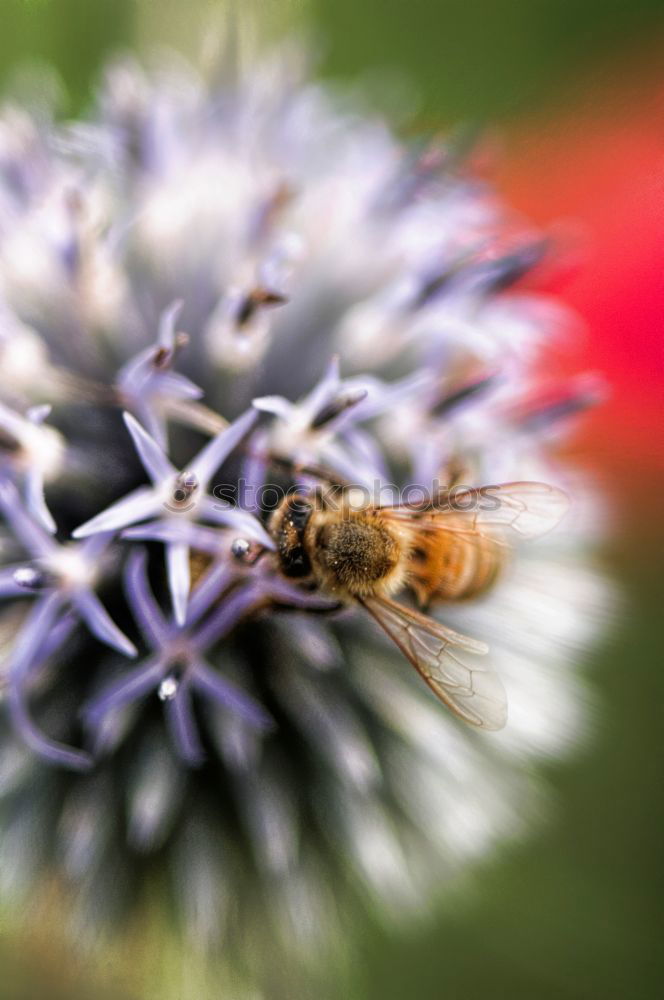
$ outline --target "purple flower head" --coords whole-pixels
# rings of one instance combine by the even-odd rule
[[[450,873],[490,853],[496,843],[522,829],[540,798],[533,777],[537,760],[567,753],[585,727],[578,654],[595,636],[608,592],[584,556],[596,517],[592,494],[547,447],[597,393],[589,381],[546,387],[539,375],[568,317],[548,298],[518,289],[518,278],[536,263],[548,242],[527,229],[517,237],[489,183],[478,184],[452,141],[407,148],[378,117],[355,113],[305,77],[302,53],[291,47],[240,66],[231,56],[209,79],[181,63],[165,61],[152,72],[125,58],[109,66],[90,120],[61,126],[47,114],[0,108],[0,521],[0,635],[6,696],[0,714],[0,786],[12,785],[2,809],[4,867],[24,889],[51,881],[53,868],[76,886],[85,929],[128,913],[159,864],[184,927],[199,949],[222,948],[231,970],[258,967],[249,993],[273,993],[260,958],[277,947],[284,960],[334,938],[358,899],[397,914],[439,897]],[[273,509],[260,491],[327,487],[331,477],[373,490],[539,480],[564,486],[576,502],[564,528],[529,547],[515,543],[508,571],[479,599],[428,609],[447,627],[486,644],[509,699],[509,725],[499,734],[472,733],[448,712],[357,604],[341,606],[319,576],[287,578],[273,534]]]

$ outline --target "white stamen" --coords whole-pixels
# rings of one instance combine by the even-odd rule
[[[179,682],[174,675],[169,675],[163,679],[158,688],[158,696],[161,701],[169,701],[173,700],[177,693],[179,686]]]

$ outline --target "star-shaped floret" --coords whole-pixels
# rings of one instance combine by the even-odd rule
[[[25,688],[30,674],[45,662],[67,639],[78,621],[82,621],[96,638],[127,656],[137,655],[134,645],[112,620],[95,592],[103,564],[103,555],[112,536],[108,533],[100,534],[83,542],[59,544],[24,506],[14,484],[0,481],[0,508],[15,537],[28,552],[31,559],[3,568],[0,589],[3,596],[35,596],[36,600],[24,620],[5,665],[11,718],[26,742],[37,752],[49,759],[79,768],[89,766],[90,761],[87,755],[50,739],[40,732],[30,718],[25,701]]]
[[[83,542],[70,542],[61,544],[51,537],[24,506],[16,489],[10,482],[1,482],[0,487],[0,509],[13,533],[30,555],[31,559],[28,564],[24,561],[12,567],[3,567],[3,578],[12,569],[14,583],[26,594],[33,593],[57,596],[54,606],[54,619],[63,608],[70,606],[98,639],[128,656],[136,655],[136,648],[114,623],[95,594],[95,588],[100,578],[100,560],[111,539],[111,533],[105,532]]]
[[[182,301],[175,301],[161,316],[157,342],[142,351],[124,365],[119,371],[116,384],[125,405],[141,422],[163,449],[167,447],[167,430],[166,421],[170,402],[178,401],[198,400],[204,392],[185,376],[172,370],[177,353],[187,341],[186,335],[176,332],[175,324],[182,305]]]
[[[271,716],[252,696],[224,677],[206,658],[206,651],[265,599],[260,583],[251,580],[236,587],[220,602],[216,613],[201,624],[200,620],[220,594],[237,581],[232,567],[227,564],[209,575],[194,591],[185,622],[168,621],[154,597],[147,578],[145,550],[133,549],[126,564],[125,586],[128,601],[151,653],[134,669],[108,684],[85,708],[84,716],[87,727],[92,732],[96,750],[100,751],[113,740],[114,718],[123,707],[153,693],[163,702],[168,726],[179,754],[184,761],[192,765],[200,764],[204,756],[192,708],[193,694],[211,700],[221,707],[236,713],[252,726],[264,729],[272,727]]]
[[[353,377],[342,379],[339,370],[339,358],[334,356],[320,381],[298,404],[279,396],[259,397],[252,402],[256,408],[275,417],[274,426],[264,433],[260,448],[255,449],[253,458],[246,466],[245,477],[255,485],[265,471],[267,460],[260,466],[259,457],[266,452],[288,458],[297,464],[322,464],[351,482],[372,487],[385,478],[386,470],[380,449],[358,424],[371,419],[390,408],[402,398],[414,395],[427,376],[420,374],[391,385],[373,377]]]
[[[367,395],[367,389],[362,379],[341,380],[339,368],[339,359],[336,355],[331,360],[321,380],[311,391],[297,403],[293,403],[281,396],[267,396],[254,399],[254,406],[259,410],[270,413],[284,421],[294,433],[305,434],[325,427],[327,431],[335,426],[341,416],[361,402]]]
[[[185,622],[190,585],[190,548],[207,546],[199,545],[202,536],[211,531],[195,523],[201,519],[234,527],[267,547],[273,548],[273,541],[257,519],[247,511],[218,499],[207,492],[211,477],[226,458],[250,431],[258,416],[257,410],[249,410],[207,443],[195,458],[182,470],[177,470],[158,443],[130,414],[125,413],[124,418],[137,452],[152,485],[137,489],[73,531],[74,538],[84,538],[99,532],[116,532],[147,521],[138,528],[122,532],[125,537],[162,541],[166,547],[167,575],[176,622],[181,625]]]

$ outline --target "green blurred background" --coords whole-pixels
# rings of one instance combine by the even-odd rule
[[[661,434],[647,428],[661,407],[661,324],[640,323],[637,333],[655,396],[645,401],[638,371],[628,378],[634,352],[621,354],[621,341],[606,346],[600,320],[593,317],[593,300],[609,302],[599,277],[593,286],[580,301],[591,331],[583,363],[615,373],[615,394],[605,414],[594,414],[576,449],[611,497],[618,525],[605,557],[625,592],[625,612],[613,635],[586,665],[598,693],[596,732],[586,751],[546,773],[552,792],[552,811],[526,842],[509,846],[473,873],[431,918],[404,931],[367,924],[360,942],[360,958],[337,991],[329,982],[325,993],[361,1000],[525,998],[579,1000],[659,997],[664,979],[662,812],[664,675],[661,669],[662,528],[657,497],[664,483]],[[664,3],[660,0],[265,0],[252,6],[270,31],[306,24],[320,44],[324,74],[344,80],[364,79],[387,105],[400,77],[420,96],[416,120],[426,129],[466,122],[497,124],[505,140],[507,194],[520,200],[519,153],[529,162],[528,204],[546,222],[551,191],[557,212],[574,217],[592,202],[594,178],[580,175],[601,168],[602,158],[577,149],[587,122],[610,165],[617,140],[628,150],[625,183],[629,184],[629,143],[634,143],[634,162],[652,147],[660,194],[664,191],[664,118],[647,114],[652,94],[664,92]],[[225,5],[205,0],[0,0],[0,85],[27,59],[45,60],[55,66],[66,87],[65,114],[85,111],[103,57],[122,46],[145,51],[160,43],[175,45],[192,56],[224,14]],[[103,969],[72,964],[50,929],[18,937],[10,922],[0,933],[0,997],[4,999],[146,996],[144,986],[107,962]],[[657,290],[648,274],[639,272],[620,302],[664,301],[664,282]],[[644,240],[644,226],[661,224],[634,199],[634,231],[627,224],[623,237]],[[538,156],[539,149],[552,150],[566,166],[565,183],[556,187],[555,170]],[[609,203],[585,214],[600,221],[614,210]],[[615,248],[605,248],[604,260],[625,252],[614,230]],[[647,236],[656,248],[658,233]]]

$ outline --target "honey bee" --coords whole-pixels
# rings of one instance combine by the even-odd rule
[[[438,697],[450,709],[465,722],[486,730],[500,730],[507,722],[506,696],[500,678],[480,661],[470,667],[456,653],[486,655],[488,645],[454,631],[426,614],[393,599],[400,591],[410,591],[424,609],[432,602],[456,602],[483,595],[497,580],[509,554],[508,533],[531,538],[552,528],[567,509],[567,495],[554,487],[536,482],[515,482],[496,486],[448,490],[414,504],[368,505],[355,489],[317,489],[313,493],[297,492],[286,497],[272,514],[268,525],[276,544],[280,570],[285,576],[314,586],[325,595],[347,604],[358,603],[377,621]]]

